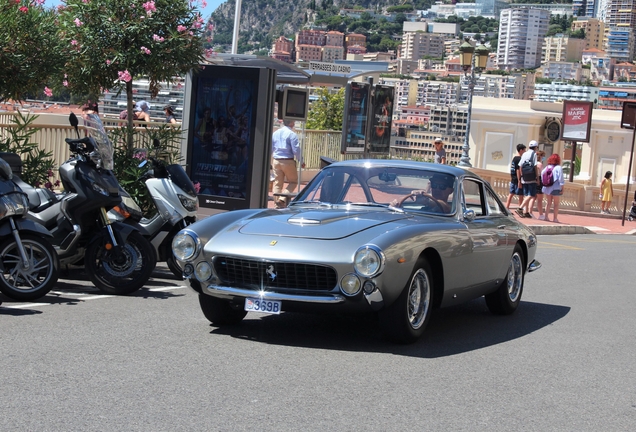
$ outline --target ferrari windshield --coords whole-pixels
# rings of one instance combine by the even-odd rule
[[[407,211],[419,211],[452,215],[455,211],[455,196],[456,176],[431,170],[394,167],[368,167],[353,165],[328,167],[319,172],[315,177],[290,205],[300,205],[310,203],[397,207]]]
[[[102,121],[97,114],[86,114],[83,116],[84,120],[84,124],[88,134],[94,139],[96,147],[95,151],[99,154],[102,163],[102,167],[111,171],[114,167],[113,154],[114,152],[113,147],[104,128]]]

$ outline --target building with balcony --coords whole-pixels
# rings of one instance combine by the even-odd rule
[[[543,64],[547,62],[570,62],[581,61],[582,53],[586,46],[586,42],[585,39],[578,39],[565,36],[561,34],[559,35],[544,38],[541,63]]]
[[[604,81],[611,81],[614,77],[614,67],[616,63],[616,60],[607,56],[605,52],[594,48],[583,51],[581,64],[590,67],[589,78],[594,85],[598,85]]]
[[[354,46],[366,47],[366,36],[365,36],[361,34],[354,33],[350,33],[345,35],[345,47],[347,48],[347,52],[349,52],[348,48]]]
[[[285,62],[292,63],[295,57],[295,44],[293,40],[285,37],[281,35],[274,43],[272,49],[269,56]]]
[[[150,113],[151,121],[165,121],[165,115],[163,107],[170,104],[174,109],[174,116],[177,121],[181,122],[183,118],[184,88],[185,81],[184,78],[175,78],[175,83],[160,83],[160,90],[155,98],[151,98],[151,94],[149,88],[149,81],[146,79],[133,80],[133,93],[135,101],[145,100],[150,106]],[[125,92],[118,93],[109,91],[102,94],[100,105],[101,114],[106,117],[112,117],[119,118],[120,112],[127,109],[127,97]]]
[[[511,7],[507,2],[500,0],[476,0],[476,16],[482,16],[492,18],[499,18],[502,10]]]
[[[587,101],[596,103],[598,102],[599,90],[597,87],[581,86],[571,84],[567,84],[563,82],[555,82],[548,84],[535,84],[534,101],[551,102],[560,102],[564,100],[570,100]]]
[[[330,46],[326,45],[321,47],[322,53],[322,62],[333,62],[337,60],[341,60],[344,59],[344,46]]]
[[[606,27],[604,43],[606,53],[610,57],[615,59],[619,62],[631,61],[634,56],[634,48],[635,42],[633,30],[629,28]]]
[[[610,110],[618,110],[622,111],[624,101],[636,102],[636,85],[626,85],[626,83],[620,83],[620,85],[614,86],[599,87],[598,108]]]
[[[521,8],[512,8],[501,11],[497,55],[497,67],[507,70],[518,69],[532,69],[540,66],[542,54],[543,40],[548,28],[550,12],[545,10]]]
[[[312,61],[322,61],[322,46],[312,45],[296,45],[296,62],[305,61],[305,62]]]
[[[541,66],[541,74],[543,78],[547,78],[565,81],[573,80],[580,82],[583,78],[583,73],[582,64],[580,63],[557,61],[548,61]]]

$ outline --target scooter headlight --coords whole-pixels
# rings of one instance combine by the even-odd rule
[[[186,210],[190,212],[197,211],[198,209],[198,198],[194,198],[181,194],[177,194],[178,197],[182,205]]]
[[[175,236],[172,242],[172,248],[174,256],[180,261],[187,261],[195,257],[198,253],[200,248],[199,247],[200,243],[198,237],[194,233],[189,231],[185,232],[181,231]]]

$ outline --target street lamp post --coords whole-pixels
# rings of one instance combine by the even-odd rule
[[[459,48],[460,54],[460,63],[464,71],[465,77],[468,83],[469,92],[468,97],[467,122],[466,130],[462,152],[458,166],[467,167],[472,167],[469,154],[470,147],[469,145],[473,95],[475,85],[483,69],[485,69],[487,63],[489,52],[488,48],[481,43],[476,48],[471,45],[467,39]]]

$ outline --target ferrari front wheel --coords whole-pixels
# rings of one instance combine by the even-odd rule
[[[430,319],[433,296],[433,281],[430,266],[424,258],[419,259],[406,286],[396,301],[380,314],[382,326],[389,339],[398,343],[413,343],[421,337]]]
[[[246,315],[247,311],[234,307],[229,301],[220,299],[204,294],[199,294],[199,301],[201,309],[204,315],[212,324],[216,326],[236,324],[240,323]]]

